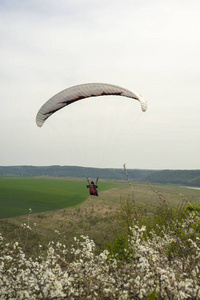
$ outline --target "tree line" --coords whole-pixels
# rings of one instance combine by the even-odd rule
[[[84,178],[86,177],[95,178],[99,176],[101,179],[120,180],[126,180],[126,176],[124,172],[123,168],[104,168],[100,169],[92,168],[88,168],[76,166],[62,166],[58,165],[48,166],[25,166],[0,166],[0,176],[39,176],[62,177]],[[200,187],[200,170],[160,170],[138,169],[128,169],[129,178],[133,181],[143,182],[147,182],[165,184],[175,184],[180,185]]]

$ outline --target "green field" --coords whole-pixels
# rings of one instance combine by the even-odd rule
[[[89,195],[88,190],[86,187],[86,182],[79,181],[48,179],[20,178],[14,178],[8,179],[0,178],[0,219],[18,216],[28,214],[30,207],[33,213],[41,212],[58,210],[59,209],[66,208],[78,205],[88,198]],[[113,184],[105,183],[101,183],[99,191],[105,190],[113,187]]]
[[[26,251],[33,254],[39,251],[38,244],[42,244],[44,249],[51,240],[72,243],[74,236],[89,235],[95,242],[98,246],[98,249],[103,249],[107,242],[111,240],[116,224],[114,221],[115,215],[119,212],[122,202],[126,201],[129,197],[133,198],[132,194],[134,190],[134,205],[139,207],[150,215],[158,208],[162,205],[163,198],[174,207],[179,207],[188,203],[185,199],[195,205],[199,205],[200,201],[200,190],[190,189],[184,187],[143,183],[139,182],[131,182],[132,190],[128,182],[119,181],[112,183],[99,181],[99,197],[90,196],[85,181],[75,180],[77,179],[69,180],[58,178],[0,178],[0,233],[9,241],[19,240],[22,245],[26,244],[27,235],[27,231],[22,225],[28,223],[32,229],[29,233],[29,241],[26,247]],[[32,210],[32,214],[28,216],[30,207]]]

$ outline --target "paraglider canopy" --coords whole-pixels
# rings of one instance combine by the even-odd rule
[[[130,98],[136,100],[140,102],[142,111],[145,112],[147,108],[147,103],[142,97],[137,94],[119,86],[109,84],[99,83],[89,83],[87,84],[77,85],[66,89],[60,92],[47,101],[40,109],[37,114],[36,119],[36,123],[40,128],[44,124],[45,120],[49,118],[52,114],[66,106],[80,100],[92,97],[111,95],[121,96]]]

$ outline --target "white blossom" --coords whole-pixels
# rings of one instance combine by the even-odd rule
[[[119,258],[112,256],[107,249],[98,254],[95,254],[95,243],[86,236],[81,236],[80,239],[74,238],[74,244],[69,250],[60,242],[51,242],[48,246],[47,255],[43,257],[39,256],[34,259],[27,257],[17,242],[10,243],[5,243],[3,238],[0,234],[1,251],[0,260],[0,299],[57,299],[104,299],[107,297],[113,299],[148,299],[149,295],[154,294],[161,299],[200,299],[200,250],[199,237],[195,235],[194,222],[200,222],[198,216],[192,213],[187,218],[181,222],[178,219],[175,224],[184,234],[182,239],[172,230],[168,226],[156,227],[161,234],[151,231],[149,235],[145,237],[146,231],[146,227],[137,224],[131,229],[132,233],[129,240],[130,249],[125,249],[127,254],[131,249],[134,252],[131,260],[120,263]],[[175,243],[177,243],[185,256],[174,255],[171,259],[169,254],[170,248]],[[72,253],[74,258],[72,262],[67,260],[67,253]],[[29,227],[25,223],[25,229]]]

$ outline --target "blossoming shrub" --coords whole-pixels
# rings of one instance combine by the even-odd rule
[[[128,244],[124,244],[124,252],[130,253],[129,259],[125,260],[117,255],[105,250],[95,255],[95,243],[86,236],[81,236],[79,240],[75,237],[74,242],[70,249],[60,243],[50,243],[46,254],[33,258],[27,257],[18,242],[7,244],[0,235],[0,299],[124,299],[200,299],[200,237],[199,232],[200,222],[199,211],[195,209],[187,212],[182,219],[175,218],[164,224],[162,222],[147,230],[146,226],[139,223],[136,218],[132,220],[132,226],[129,230]]]

